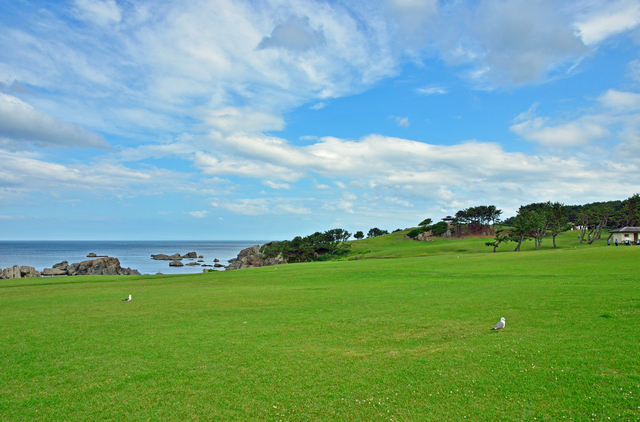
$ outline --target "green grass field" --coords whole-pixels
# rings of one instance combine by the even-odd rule
[[[537,252],[528,244],[523,252],[513,253],[510,244],[493,254],[482,239],[441,239],[434,242],[405,241],[399,234],[354,243],[352,256],[344,260],[182,276],[76,277],[0,281],[0,421],[197,421],[431,421],[454,420],[599,421],[640,420],[640,247],[606,247],[602,241],[590,246],[577,245],[571,233],[562,236],[559,249],[552,250],[549,238]],[[508,321],[505,330],[488,331],[502,316]],[[132,303],[120,301],[132,293]]]

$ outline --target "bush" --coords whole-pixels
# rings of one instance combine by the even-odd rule
[[[423,229],[417,228],[412,230],[406,235],[410,238],[413,239],[414,239],[421,233],[423,232]]]
[[[431,225],[431,230],[434,236],[438,236],[444,234],[448,230],[448,226],[446,222],[439,222],[432,226]]]

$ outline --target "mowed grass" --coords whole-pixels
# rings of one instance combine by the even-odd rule
[[[302,264],[185,276],[79,277],[0,282],[0,421],[114,420],[125,421],[166,420],[310,421],[563,420],[640,420],[640,278],[640,247],[573,247],[567,234],[564,249],[502,253],[448,253],[392,259],[370,259]],[[503,316],[507,327],[499,332],[488,331]],[[120,301],[132,293],[132,303]]]

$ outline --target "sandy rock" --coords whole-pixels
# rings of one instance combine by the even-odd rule
[[[42,276],[56,276],[67,275],[67,271],[59,268],[45,268],[42,272]]]

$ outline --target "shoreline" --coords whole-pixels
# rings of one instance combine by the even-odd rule
[[[40,240],[16,241],[4,241],[0,242],[0,271],[15,265],[32,267],[39,271],[49,268],[64,261],[71,263],[78,263],[93,259],[86,256],[92,253],[104,256],[118,258],[123,268],[137,269],[142,274],[178,274],[201,273],[205,269],[214,269],[215,259],[218,259],[218,263],[226,266],[229,260],[235,258],[242,249],[267,242],[258,240],[246,241],[97,241],[44,241]],[[176,254],[184,255],[194,251],[203,261],[200,265],[177,267],[169,267],[169,261],[157,261],[152,259],[151,255],[165,254],[170,256]],[[202,264],[212,266],[202,268]],[[185,265],[191,260],[184,260]],[[192,262],[198,262],[198,257]],[[214,270],[220,271],[220,267]]]

